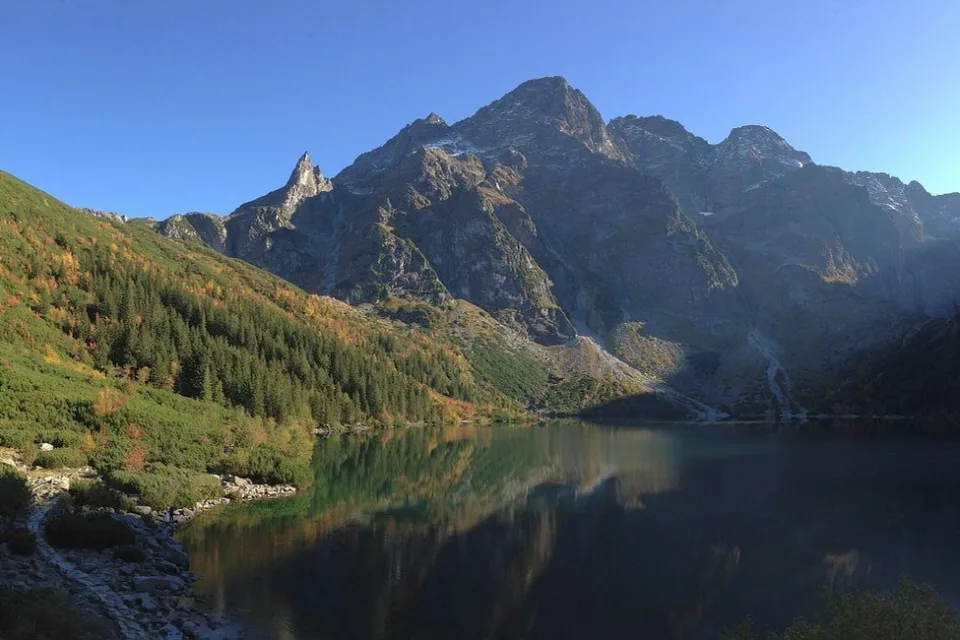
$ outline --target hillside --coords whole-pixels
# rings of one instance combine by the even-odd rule
[[[960,359],[956,358],[960,350],[960,317],[930,319],[905,328],[901,335],[881,348],[859,353],[846,368],[846,382],[828,396],[828,402],[835,403],[834,410],[850,413],[872,411],[895,415],[935,417],[934,425],[956,424],[960,415]]]
[[[135,487],[150,481],[145,478],[225,469],[276,483],[302,480],[312,448],[311,432],[317,425],[419,423],[520,415],[516,403],[477,378],[457,347],[399,323],[374,320],[338,301],[309,295],[257,269],[196,246],[183,245],[158,236],[146,224],[119,224],[80,213],[4,173],[0,175],[0,445],[17,449],[27,462],[34,461],[40,441],[57,445],[36,462],[50,466],[91,464],[104,474]]]
[[[25,462],[57,467],[91,464],[118,486],[140,493],[150,482],[202,485],[201,471],[228,471],[270,482],[297,482],[305,478],[314,429],[356,425],[381,426],[529,418],[529,410],[573,412],[625,395],[650,395],[655,409],[676,416],[691,415],[676,403],[656,401],[657,384],[620,362],[583,357],[591,348],[579,342],[549,348],[532,342],[466,301],[452,301],[436,306],[394,298],[358,307],[303,291],[244,262],[225,257],[198,244],[175,242],[155,233],[148,222],[96,216],[69,207],[9,175],[0,175],[0,445],[18,450]],[[55,444],[54,452],[38,452],[39,443]],[[175,501],[190,503],[186,494]]]

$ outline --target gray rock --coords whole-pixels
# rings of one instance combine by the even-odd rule
[[[132,512],[138,515],[143,516],[152,515],[153,511],[151,507],[144,505],[138,505],[133,507]]]
[[[155,568],[159,571],[165,574],[172,575],[176,575],[180,573],[181,569],[176,565],[172,563],[162,560],[160,560],[155,564]]]
[[[138,597],[140,610],[141,609],[146,612],[153,612],[157,610],[157,606],[153,599],[150,595],[146,594],[142,594]]]
[[[39,445],[40,451],[52,451],[54,450],[54,446],[52,444],[46,443],[42,443]]]
[[[165,547],[159,551],[160,557],[165,561],[180,567],[186,567],[189,563],[189,557],[183,550],[177,547]]]
[[[136,591],[148,593],[165,592],[178,592],[183,591],[186,587],[185,583],[179,578],[172,576],[137,576],[132,579]]]

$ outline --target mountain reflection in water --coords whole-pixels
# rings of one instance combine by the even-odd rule
[[[232,507],[198,519],[181,529],[201,591],[210,594],[216,611],[245,617],[268,638],[711,638],[749,613],[761,626],[781,625],[811,610],[824,582],[886,587],[902,573],[936,585],[951,602],[960,601],[960,550],[954,543],[960,530],[959,445],[888,434],[870,437],[817,427],[674,426],[623,428],[568,422],[533,428],[500,427],[401,431],[321,440],[314,457],[315,485],[290,499]]]

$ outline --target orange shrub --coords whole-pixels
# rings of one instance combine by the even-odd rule
[[[110,387],[103,387],[97,394],[93,402],[92,407],[94,414],[98,417],[102,417],[115,412],[122,408],[125,404],[127,399],[121,392],[114,388]]]
[[[135,445],[128,450],[124,456],[123,465],[124,471],[131,472],[141,471],[145,468],[147,454],[145,449],[139,445]]]

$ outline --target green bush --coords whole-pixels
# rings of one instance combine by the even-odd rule
[[[36,539],[32,532],[23,527],[16,527],[8,532],[3,539],[7,544],[11,552],[16,555],[27,556],[32,555],[36,550]]]
[[[242,454],[228,457],[223,464],[224,472],[248,478],[257,483],[276,485],[277,484],[302,484],[309,473],[306,465],[282,451],[272,444],[263,443]]]
[[[95,482],[84,479],[77,479],[72,482],[69,492],[77,506],[87,506],[93,508],[106,508],[121,511],[129,511],[134,505],[134,501],[119,491],[99,481]]]
[[[9,521],[16,517],[28,507],[32,500],[32,495],[26,483],[26,478],[15,469],[5,465],[0,465],[0,532],[4,529]]]
[[[53,590],[39,589],[20,591],[0,586],[0,638],[7,640],[34,640],[38,638],[57,639],[82,639],[115,637],[110,627],[101,620],[87,618],[75,610],[69,597]]]
[[[49,443],[58,448],[74,448],[79,447],[82,441],[82,434],[76,431],[70,431],[61,429],[54,432],[48,432],[43,435],[42,441]]]
[[[960,618],[932,587],[902,579],[896,589],[890,592],[860,591],[841,593],[829,590],[825,592],[823,612],[813,621],[802,618],[796,620],[784,631],[761,636],[773,640],[953,640],[960,638]],[[723,635],[724,640],[754,640],[761,637],[753,628],[752,620],[747,619],[735,630]]]
[[[163,509],[167,507],[193,507],[197,502],[220,497],[222,493],[220,483],[215,477],[178,468],[158,464],[143,472],[129,472],[117,471],[110,475],[110,482],[125,493],[139,497],[140,503],[156,509]]]
[[[56,517],[47,520],[44,527],[47,538],[53,546],[64,548],[76,548],[100,550],[123,545],[133,545],[136,538],[132,529],[126,524],[108,514],[99,514],[85,515],[64,512]]]
[[[122,561],[129,563],[142,563],[146,561],[146,553],[142,548],[136,545],[125,545],[117,547],[115,552],[115,556]]]
[[[38,453],[35,461],[35,465],[48,469],[71,468],[78,468],[87,466],[88,462],[88,456],[79,450],[66,448],[68,449],[56,449],[49,451],[42,451]]]
[[[0,446],[2,446],[18,450],[36,447],[33,434],[17,430],[17,425],[0,425]]]
[[[31,467],[37,454],[37,445],[41,428],[38,423],[27,420],[6,420],[0,419],[0,446],[14,449],[19,453],[22,463]]]
[[[475,373],[480,378],[508,397],[524,401],[542,396],[547,383],[548,373],[546,367],[534,358],[517,350],[483,339],[476,339],[467,355]]]

